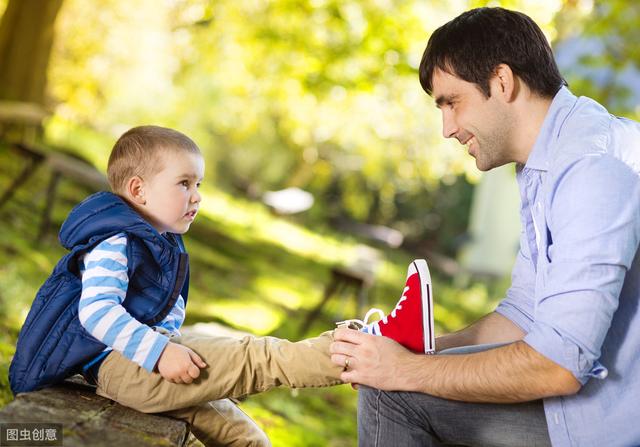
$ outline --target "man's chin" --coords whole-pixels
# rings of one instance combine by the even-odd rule
[[[476,162],[476,166],[480,171],[485,172],[489,171],[493,169],[507,164],[511,162],[508,161],[504,162],[493,162],[476,158],[475,160]]]
[[[475,158],[475,162],[477,169],[483,172],[489,171],[489,170],[493,168],[494,167],[490,165],[481,159],[476,157],[473,158]]]

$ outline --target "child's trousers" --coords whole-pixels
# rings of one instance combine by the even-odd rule
[[[333,340],[332,332],[326,332],[318,337],[297,342],[270,337],[257,338],[250,336],[239,339],[229,337],[199,336],[173,337],[171,341],[187,346],[197,353],[207,365],[201,372],[199,378],[190,384],[174,384],[167,381],[157,372],[150,373],[117,352],[109,353],[98,371],[98,394],[116,401],[121,404],[145,413],[164,413],[189,422],[196,437],[207,446],[228,445],[270,445],[267,437],[248,416],[227,398],[237,398],[261,392],[282,385],[293,388],[330,386],[340,384],[340,375],[343,369],[330,361],[329,346]]]

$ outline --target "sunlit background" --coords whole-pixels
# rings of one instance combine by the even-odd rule
[[[512,166],[481,177],[463,147],[442,138],[440,113],[420,87],[416,72],[431,31],[470,7],[500,5],[527,13],[541,26],[553,46],[562,71],[574,92],[599,99],[614,113],[637,118],[640,113],[640,46],[640,7],[633,2],[572,0],[554,1],[294,0],[99,0],[0,0],[0,161],[0,195],[4,194],[26,163],[10,149],[10,142],[23,141],[49,154],[61,152],[85,160],[104,173],[110,149],[117,137],[133,125],[154,124],[175,128],[191,136],[203,150],[207,165],[202,211],[187,239],[192,261],[192,285],[187,324],[214,322],[252,333],[298,338],[329,329],[337,318],[362,316],[349,292],[331,298],[312,322],[307,319],[331,281],[331,269],[362,269],[373,279],[364,304],[392,310],[402,288],[407,263],[414,257],[427,257],[434,273],[438,331],[456,330],[494,307],[507,285],[519,234],[518,201]],[[37,238],[51,174],[44,165],[4,202],[0,199],[0,386],[0,405],[11,401],[6,374],[17,335],[35,292],[62,253],[54,235],[69,209],[92,190],[62,177],[47,230]],[[355,446],[355,392],[346,386],[324,391],[275,391],[247,401],[242,406],[264,427],[276,445]]]

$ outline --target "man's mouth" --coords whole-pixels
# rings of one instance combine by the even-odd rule
[[[475,137],[476,136],[470,135],[464,139],[459,140],[461,144],[467,147],[467,150],[469,154],[475,157],[475,146],[477,145],[477,141]]]
[[[475,136],[471,134],[467,134],[466,131],[464,134],[457,138],[460,143],[460,144],[469,146],[471,143],[471,141],[474,137]]]
[[[458,140],[460,144],[464,145],[468,144],[470,140],[474,138],[474,134],[463,129],[461,129],[454,135],[457,140]]]
[[[465,143],[465,144],[468,148],[469,149],[470,149],[472,144],[475,140],[474,137],[472,137],[468,139]]]

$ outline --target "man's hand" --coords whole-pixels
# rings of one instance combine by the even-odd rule
[[[193,351],[187,347],[176,343],[168,342],[161,355],[157,364],[158,371],[164,379],[170,382],[178,384],[182,383],[189,384],[200,375],[200,369],[207,366],[205,362]]]
[[[414,363],[416,355],[412,353],[390,338],[372,335],[349,329],[335,329],[334,334],[335,342],[330,345],[331,360],[336,364],[343,366],[348,358],[348,367],[341,375],[341,381],[365,385],[383,390],[402,390],[405,385],[402,380],[402,371],[417,367]]]
[[[471,402],[509,403],[529,401],[549,397],[574,394],[579,391],[581,385],[572,373],[542,355],[522,341],[476,353],[453,355],[421,355],[410,352],[391,339],[381,336],[375,336],[348,329],[336,329],[334,333],[335,342],[330,345],[331,360],[344,367],[348,358],[348,367],[341,377],[342,381],[362,384],[387,391],[416,391],[447,399]]]

